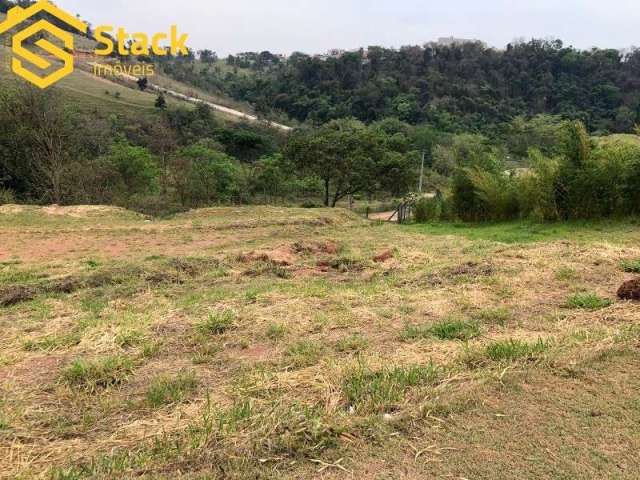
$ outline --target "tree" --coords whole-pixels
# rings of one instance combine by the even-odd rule
[[[160,92],[157,97],[155,103],[155,107],[161,110],[165,110],[167,105],[166,100],[164,94]]]
[[[242,169],[237,161],[222,152],[213,149],[211,144],[204,142],[181,148],[176,154],[172,164],[174,186],[183,204],[193,207],[200,207],[222,202],[227,202],[242,195],[244,181]]]
[[[134,195],[144,195],[154,193],[158,190],[158,179],[160,175],[160,170],[154,158],[146,148],[132,145],[121,139],[113,144],[109,152],[103,159],[104,162],[112,167],[114,171],[118,172],[119,178],[116,188],[123,199]]]
[[[28,86],[4,92],[4,98],[0,105],[0,116],[3,120],[2,124],[6,130],[0,143],[4,152],[1,171],[13,172],[14,181],[13,186],[27,194],[36,195],[41,200],[59,203],[63,202],[70,166],[74,159],[75,145],[72,141],[74,128],[70,114],[66,110],[63,103],[54,90],[41,90]]]
[[[145,91],[148,86],[148,78],[146,77],[141,77],[143,78],[139,78],[136,82],[138,86],[138,87],[141,91]]]
[[[368,128],[362,123],[354,119],[333,120],[315,131],[294,136],[287,145],[287,155],[303,174],[315,176],[322,180],[324,187],[324,200],[325,206],[335,207],[338,201],[347,196],[362,192],[372,192],[376,190],[381,161],[384,159],[384,137]]]
[[[218,57],[216,53],[208,49],[205,49],[198,52],[199,56],[201,62],[209,64],[214,63],[218,60]]]

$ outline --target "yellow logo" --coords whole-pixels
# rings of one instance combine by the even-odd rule
[[[15,56],[12,60],[12,68],[13,72],[26,80],[43,89],[55,83],[73,72],[74,66],[73,54],[60,48],[43,38],[36,41],[35,45],[57,59],[63,62],[63,66],[54,72],[44,76],[40,76],[25,68],[21,58],[43,70],[49,69],[53,64],[47,59],[37,55],[28,50],[23,46],[23,42],[29,38],[41,32],[46,32],[59,39],[67,50],[73,50],[73,35],[45,20],[41,19],[31,24],[13,36],[12,43],[12,49]],[[45,12],[63,22],[82,33],[87,33],[87,24],[68,14],[46,0],[41,0],[27,8],[15,7],[8,11],[6,20],[0,24],[0,35],[30,19],[40,12]]]

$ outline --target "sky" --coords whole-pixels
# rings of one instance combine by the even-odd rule
[[[151,33],[166,31],[173,24],[189,36],[188,46],[196,50],[208,48],[222,55],[246,51],[268,51],[288,54],[295,50],[311,54],[324,52],[332,48],[351,49],[373,45],[392,47],[421,44],[445,36],[480,39],[499,49],[517,38],[561,38],[565,44],[584,49],[596,46],[603,48],[626,48],[640,43],[637,33],[640,26],[640,1],[633,0],[369,0],[136,0],[56,0],[58,5],[71,13],[79,14],[93,25],[112,25],[135,31]]]

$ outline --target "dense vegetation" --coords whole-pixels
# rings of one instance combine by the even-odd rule
[[[479,43],[445,46],[430,44],[404,47],[398,50],[375,47],[327,58],[296,53],[285,59],[266,52],[228,57],[226,69],[206,63],[178,61],[165,66],[167,72],[179,80],[250,102],[262,113],[282,112],[293,119],[320,124],[336,118],[353,117],[367,123],[392,116],[412,124],[428,122],[440,129],[453,132],[470,131],[494,136],[501,133],[500,127],[519,115],[551,114],[582,121],[592,133],[630,132],[639,119],[640,53],[637,49],[625,55],[616,50],[596,49],[585,51],[566,46],[560,41],[533,40],[527,43],[509,44],[505,50],[488,49]]]
[[[238,54],[221,61],[213,51],[205,50],[182,57],[145,58],[178,80],[220,94],[251,102],[259,115],[301,122],[289,136],[260,124],[224,123],[205,105],[175,107],[159,94],[154,113],[134,112],[127,115],[106,111],[80,109],[55,89],[43,92],[6,83],[0,90],[0,202],[115,204],[155,214],[218,204],[271,203],[336,206],[343,200],[400,199],[416,189],[422,162],[426,168],[420,183],[437,196],[417,202],[416,218],[421,221],[443,220],[488,221],[521,218],[546,221],[640,215],[640,141],[606,141],[611,132],[634,132],[640,117],[640,50],[623,55],[615,50],[580,51],[556,41],[534,41],[509,45],[503,52],[475,43],[446,46],[432,44],[395,50],[376,47],[329,56],[310,56],[298,53],[287,58],[267,52]],[[6,11],[13,3],[0,0],[0,11]],[[137,83],[142,91],[150,82],[145,78]]]

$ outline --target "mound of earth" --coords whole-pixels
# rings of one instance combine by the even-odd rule
[[[121,215],[137,215],[135,213],[119,207],[95,205],[87,205],[65,206],[54,205],[44,206],[32,206],[12,204],[0,205],[0,214],[10,214],[32,213],[50,216],[65,216],[77,218],[91,218],[104,216]]]
[[[617,294],[620,299],[627,300],[635,300],[640,301],[640,277],[626,282],[619,289]]]
[[[292,266],[296,261],[295,253],[290,246],[282,246],[269,250],[262,250],[240,255],[239,260],[244,263],[261,262],[268,262],[275,265],[282,266]]]

